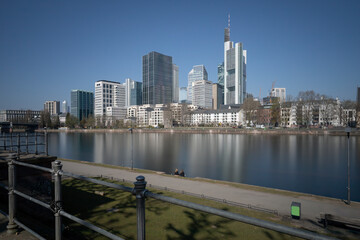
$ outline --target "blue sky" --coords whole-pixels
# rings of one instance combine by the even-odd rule
[[[123,82],[128,77],[142,82],[142,56],[151,51],[156,51],[173,57],[173,62],[179,66],[179,76],[180,86],[187,86],[187,75],[193,65],[204,64],[208,72],[210,81],[217,82],[217,65],[223,61],[223,37],[224,29],[227,25],[227,14],[231,13],[231,41],[242,42],[247,51],[247,91],[257,97],[261,87],[261,97],[265,96],[271,88],[272,82],[276,80],[275,87],[285,87],[288,94],[296,96],[299,91],[310,90],[342,99],[356,99],[356,87],[360,85],[360,1],[309,0],[259,1],[134,1],[108,0],[104,1],[80,0],[73,1],[1,0],[0,5],[0,109],[42,109],[45,100],[70,100],[70,93],[72,89],[94,90],[94,82],[101,79]]]

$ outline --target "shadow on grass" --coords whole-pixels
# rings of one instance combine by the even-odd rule
[[[186,211],[183,212],[190,221],[187,225],[185,230],[178,228],[171,223],[167,225],[166,230],[171,232],[171,235],[167,234],[167,239],[185,239],[189,240],[200,239],[219,239],[220,237],[226,239],[230,237],[234,237],[236,235],[230,230],[225,226],[231,221],[223,218],[215,218],[218,220],[210,220],[210,214],[199,212]]]

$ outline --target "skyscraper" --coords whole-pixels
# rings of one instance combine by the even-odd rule
[[[222,85],[223,87],[224,85],[224,62],[222,62],[222,63],[218,65],[218,84]]]
[[[229,23],[227,28],[225,28],[224,45],[224,105],[233,104],[242,104],[245,98],[246,94],[246,62],[247,54],[246,50],[243,50],[243,43],[235,43],[235,48],[234,43],[230,41],[230,15],[229,17]]]
[[[186,103],[187,101],[187,87],[181,87],[179,93],[179,99],[180,103]]]
[[[80,90],[72,90],[71,93],[71,115],[72,115],[78,118],[79,120],[80,121],[85,118],[89,117],[89,115],[93,115],[94,111],[94,96],[93,92],[86,91]]]
[[[118,83],[120,82],[116,82],[105,80],[100,80],[96,82],[95,83],[95,116],[102,116],[106,114],[106,111],[107,107],[124,107],[126,103],[126,94],[125,85]]]
[[[173,65],[171,56],[167,56],[157,52],[153,51],[143,56],[142,60],[143,62],[143,104],[166,104],[172,102],[173,92]]]
[[[193,105],[209,109],[213,108],[212,107],[212,83],[211,81],[203,80],[197,80],[199,81],[194,81],[192,84],[192,91],[193,89],[192,98],[192,103]]]
[[[62,113],[67,113],[68,111],[68,105],[66,100],[65,99],[62,103]]]
[[[129,78],[128,77],[125,81],[126,91],[126,101],[125,105],[127,106],[140,105],[142,104],[142,83],[140,82],[135,81]]]
[[[220,109],[220,105],[224,104],[224,91],[223,85],[222,85],[219,83],[214,83],[212,86],[212,108],[216,110],[216,109]]]
[[[44,111],[46,111],[50,113],[50,115],[59,115],[60,111],[60,102],[58,101],[46,101],[44,104]]]
[[[208,80],[208,74],[204,65],[195,65],[188,75],[188,82],[187,95],[187,99],[189,103],[192,103],[192,94],[193,92],[192,87],[193,87],[192,83],[196,81],[203,80]]]
[[[179,67],[175,64],[173,64],[173,89],[172,91],[173,95],[172,102],[174,103],[178,103],[179,101]]]

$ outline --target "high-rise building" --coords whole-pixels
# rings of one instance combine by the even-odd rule
[[[224,104],[224,86],[219,83],[214,83],[212,86],[212,108],[216,110],[216,109],[220,109],[220,105]]]
[[[94,93],[89,91],[79,90],[72,90],[71,93],[71,115],[72,115],[78,118],[80,122],[84,118],[90,117],[89,116],[94,114]]]
[[[175,64],[173,64],[173,91],[172,89],[173,97],[172,102],[174,103],[178,103],[179,101],[179,67]]]
[[[67,113],[68,111],[68,105],[66,100],[65,99],[62,103],[62,113]]]
[[[212,83],[211,81],[203,80],[199,80],[192,83],[192,91],[193,89],[192,98],[192,103],[193,105],[209,109],[213,108],[212,107]]]
[[[128,77],[125,81],[126,91],[126,101],[125,105],[127,106],[140,105],[142,104],[142,83],[140,82],[135,81],[129,78]]]
[[[126,103],[126,89],[125,85],[118,83],[120,82],[116,82],[105,80],[100,80],[96,82],[95,83],[95,116],[101,116],[106,115],[106,111],[107,107],[124,107]]]
[[[247,52],[243,48],[243,43],[234,43],[230,41],[230,16],[229,18],[229,23],[227,28],[225,28],[224,45],[224,105],[235,104],[242,104],[246,96],[246,66]]]
[[[360,104],[360,87],[357,87],[357,104]]]
[[[173,65],[171,56],[167,56],[157,52],[153,51],[143,56],[142,60],[143,62],[143,104],[167,104],[172,102],[173,92]]]
[[[60,113],[60,102],[58,101],[46,101],[44,104],[44,111],[46,111],[50,113],[50,115],[59,115]]]
[[[201,80],[208,80],[208,74],[204,65],[195,65],[189,73],[188,76],[188,80],[187,97],[188,103],[192,103],[192,96],[193,92],[192,88],[193,86],[193,82]]]
[[[181,87],[179,91],[179,99],[180,103],[186,103],[187,101],[187,87]]]
[[[286,98],[286,89],[284,88],[273,88],[271,91],[271,97],[277,97],[279,98],[279,102],[281,103],[285,102]]]
[[[222,62],[222,63],[218,65],[218,84],[222,85],[223,87],[224,85],[224,62]]]

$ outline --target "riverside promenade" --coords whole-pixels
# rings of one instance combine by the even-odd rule
[[[63,170],[69,172],[81,175],[93,177],[101,175],[112,178],[123,179],[134,182],[136,177],[140,175],[144,176],[148,184],[165,188],[173,189],[206,196],[258,207],[276,211],[282,216],[290,216],[290,206],[293,201],[301,203],[301,209],[302,219],[306,219],[314,221],[318,221],[321,212],[347,218],[360,218],[360,203],[352,201],[350,205],[345,204],[342,200],[312,195],[252,186],[246,185],[215,181],[204,181],[200,179],[185,178],[166,175],[154,172],[146,173],[116,168],[109,166],[100,166],[79,161],[68,161],[63,159],[59,159],[63,164]]]

